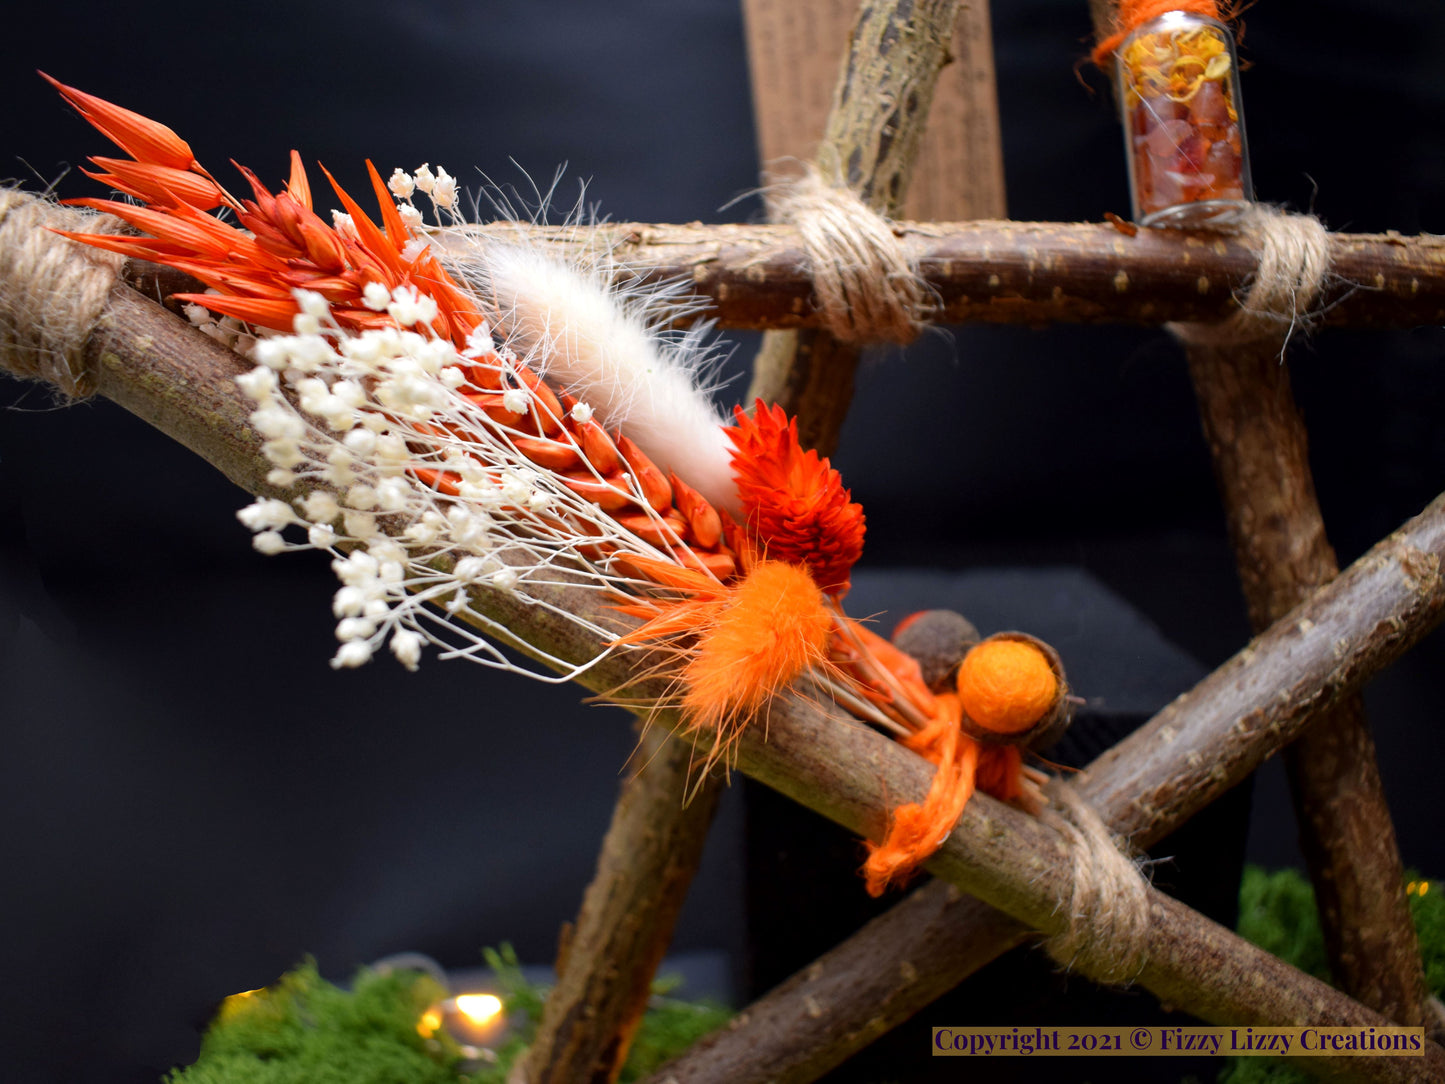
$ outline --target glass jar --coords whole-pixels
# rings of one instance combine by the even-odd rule
[[[1116,52],[1116,67],[1135,222],[1141,225],[1197,229],[1225,225],[1238,218],[1253,198],[1238,81],[1238,65],[1231,32],[1223,23],[1207,17],[1176,11],[1159,16],[1130,33]]]

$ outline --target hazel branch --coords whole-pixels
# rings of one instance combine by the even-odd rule
[[[1268,755],[1299,733],[1312,714],[1357,691],[1366,678],[1412,645],[1445,614],[1445,583],[1439,568],[1445,549],[1445,501],[1443,497],[1141,730],[1094,763],[1076,785],[1106,820],[1144,846],[1248,774]],[[258,478],[263,468],[244,418],[249,406],[231,381],[241,362],[158,308],[135,297],[128,322],[111,319],[85,351],[99,363],[102,389],[147,418],[185,429],[188,444],[239,480]],[[1139,981],[1161,996],[1209,1020],[1242,1024],[1351,1023],[1379,1026],[1384,1019],[1155,893],[1151,895],[1150,961]],[[789,697],[770,715],[767,740],[749,730],[739,749],[738,768],[857,832],[879,833],[889,804],[923,795],[929,767],[897,744],[841,715]],[[1055,931],[1068,897],[1068,851],[1054,830],[1009,807],[977,795],[929,868],[1035,929]],[[568,621],[504,592],[477,589],[477,606],[538,649],[576,662],[596,658],[601,646]],[[588,687],[657,697],[659,688],[631,684],[647,667],[647,656],[612,652],[583,676]],[[1356,1059],[1347,1067],[1387,1081],[1409,1066]],[[593,595],[557,587],[555,602],[576,610],[595,611]],[[170,356],[165,344],[187,351],[198,342],[213,364]],[[655,721],[675,725],[675,716],[662,710]],[[181,407],[194,400],[208,405],[200,411]],[[163,336],[171,324],[179,337]]]
[[[1027,926],[941,880],[932,880],[740,1012],[727,1027],[707,1036],[657,1072],[652,1084],[808,1084],[951,990],[964,977],[1033,936]]]
[[[1439,621],[1445,606],[1440,560],[1445,548],[1444,498],[1381,544],[1147,726],[1096,762],[1077,786],[1105,819],[1144,844],[1221,793],[1301,730],[1312,714],[1357,691],[1370,674],[1403,652]],[[81,351],[104,392],[176,435],[239,482],[255,485],[266,469],[245,420],[250,406],[232,382],[241,361],[122,287]],[[1381,1017],[1266,956],[1173,902],[1152,894],[1144,986],[1209,1020],[1238,1023],[1382,1023]],[[878,831],[888,803],[922,795],[929,767],[891,741],[838,714],[786,697],[770,717],[768,741],[751,730],[740,746],[738,767],[856,831]],[[935,872],[1039,930],[1055,931],[1068,898],[1066,847],[1051,827],[981,796],[972,802],[932,865]],[[577,662],[596,659],[601,645],[572,622],[501,591],[477,590],[477,605],[540,650]],[[594,690],[627,689],[647,667],[647,657],[613,652],[600,658],[584,678]],[[1354,1059],[1345,1067],[1377,1079],[1399,1079],[1404,1065]],[[558,586],[555,601],[578,612],[597,612],[594,595]],[[1442,1054],[1431,1045],[1426,1062],[1438,1073]],[[661,689],[643,684],[630,691],[656,697]],[[657,722],[676,723],[671,712],[661,711]]]
[[[882,0],[862,5],[842,65],[816,161],[824,182],[852,189],[868,207],[889,215],[900,213],[927,120],[939,72],[947,62],[959,0]],[[798,420],[801,444],[826,456],[834,450],[851,399],[860,349],[820,329],[769,332],[759,352],[746,399],[777,403]]]
[[[1361,698],[1353,695],[1320,716],[1285,752],[1301,842],[1314,885],[1332,970],[1344,990],[1402,1025],[1425,1026],[1427,990],[1417,937],[1404,893],[1403,868]],[[1277,339],[1223,346],[1185,338],[1184,345],[1225,508],[1252,624],[1260,631],[1338,573],[1337,560],[1327,538],[1309,467],[1306,428],[1292,395],[1288,368],[1280,363]]]
[[[1439,561],[1445,550],[1445,500],[1443,496],[1402,530],[1380,544],[1325,589],[1313,595],[1227,664],[1087,768],[1076,783],[1113,831],[1129,836],[1142,850],[1166,836],[1311,725],[1312,714],[1350,704],[1365,681],[1441,619],[1445,596]],[[822,957],[816,969],[803,970],[743,1012],[732,1030],[718,1033],[684,1055],[658,1077],[683,1084],[748,1083],[774,1079],[768,1067],[779,1064],[778,1080],[810,1081],[1028,937],[1027,926],[975,901],[964,901],[921,941],[919,924],[945,907],[945,890],[935,882]],[[906,984],[868,962],[888,958],[910,960],[917,969]],[[858,989],[855,997],[837,977],[846,970]],[[1174,1002],[1200,1012],[1186,996]],[[812,1011],[819,1003],[828,1006],[822,1017]],[[1334,673],[1336,646],[1342,671]]]
[[[637,769],[625,782],[575,924],[565,930],[556,965],[558,981],[548,995],[532,1046],[512,1071],[511,1080],[538,1082],[611,1081],[619,1073],[648,1003],[655,973],[669,945],[675,923],[695,873],[721,794],[721,783],[706,782],[686,801],[694,765],[691,745],[660,728],[647,730],[634,757]]]
[[[936,298],[935,322],[1008,324],[1217,322],[1237,311],[1236,299],[1258,267],[1258,256],[1237,239],[1172,230],[1141,230],[1131,238],[1108,224],[999,222],[931,223],[895,222],[894,233]],[[786,225],[684,225],[613,223],[583,229],[505,224],[463,227],[465,233],[502,239],[518,235],[583,258],[604,251],[617,266],[648,281],[686,281],[705,304],[700,314],[735,329],[805,329],[820,324],[808,266],[796,228]],[[1445,237],[1339,233],[1329,236],[1331,264],[1315,318],[1320,326],[1386,328],[1445,322]]]
[[[1403,869],[1362,699],[1355,695],[1322,714],[1285,753],[1301,844],[1315,889],[1332,971],[1347,992],[1403,1025],[1425,1025],[1427,991],[1417,937],[1404,894]],[[1310,469],[1305,422],[1293,400],[1288,369],[1280,362],[1286,342],[1284,333],[1243,341],[1185,325],[1179,329],[1223,501],[1251,622],[1258,633],[1339,573],[1336,555],[1328,543]],[[1090,1],[1095,33],[1101,41],[1117,28],[1109,5]]]
[[[535,1042],[513,1076],[516,1083],[615,1079],[645,1008],[653,975],[669,943],[675,919],[697,867],[723,784],[719,776],[702,780],[690,804],[683,804],[691,758],[686,744],[672,740],[654,749],[658,763],[628,781],[618,805],[568,951],[558,962],[559,981],[547,999]],[[877,127],[899,71],[912,69],[912,50],[895,49],[896,64],[867,28],[884,35],[906,19],[881,4],[863,11],[829,120],[825,147],[863,157],[848,159],[856,182],[866,187],[890,185],[900,197],[937,73],[925,74],[920,120],[900,124],[898,133],[886,140]],[[826,417],[835,434],[852,393],[849,385],[813,384],[788,403],[805,428]],[[757,383],[748,397],[774,398],[774,391]],[[776,344],[766,344],[760,358],[778,355]],[[956,2],[945,3],[950,27]],[[800,347],[799,358],[813,353]]]

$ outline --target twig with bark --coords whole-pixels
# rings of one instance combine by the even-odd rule
[[[1423,1026],[1428,1022],[1426,985],[1417,937],[1404,893],[1403,868],[1361,698],[1354,695],[1322,715],[1285,752],[1302,847],[1314,886],[1332,971],[1345,991],[1400,1024]],[[1184,346],[1223,499],[1251,622],[1257,631],[1267,627],[1339,572],[1336,557],[1328,542],[1309,467],[1306,429],[1291,392],[1288,367],[1280,360],[1281,343],[1275,339],[1222,346],[1184,336]]]
[[[1265,759],[1307,729],[1312,712],[1325,713],[1352,701],[1369,674],[1408,646],[1396,640],[1419,621],[1427,628],[1441,619],[1441,558],[1445,535],[1444,496],[1401,532],[1380,544],[1322,592],[1316,593],[1223,667],[1085,770],[1075,783],[1111,828],[1142,848],[1151,846],[1246,776]],[[782,1080],[795,1084],[812,1079],[876,1037],[883,1030],[875,1015],[897,1024],[1030,935],[1027,926],[973,900],[956,904],[950,920],[920,942],[907,915],[932,913],[946,907],[946,889],[935,882],[885,916],[827,954],[817,975],[802,971],[746,1011],[732,1031],[720,1033],[683,1056],[657,1078],[685,1084]],[[919,962],[906,983],[896,973],[854,972],[870,977],[856,995],[821,996],[812,988],[816,981],[891,955]],[[824,1004],[828,1012],[817,1015],[811,1006]]]
[[[1248,774],[1268,755],[1299,734],[1312,715],[1357,692],[1367,677],[1415,643],[1445,613],[1445,501],[1444,497],[1274,626],[1226,665],[1096,762],[1074,785],[1108,822],[1145,846],[1164,825],[1178,823]],[[254,492],[265,492],[266,464],[247,420],[252,406],[233,382],[246,363],[125,287],[118,287],[80,352],[99,390],[176,437]],[[751,730],[739,746],[739,768],[855,831],[878,833],[889,805],[924,793],[929,766],[889,740],[840,714],[784,697],[770,716],[767,739]],[[1238,1023],[1355,1021],[1377,1025],[1382,1018],[1262,955],[1181,907],[1156,895],[1151,900],[1151,963],[1141,976],[1145,986],[1206,1019]],[[932,863],[933,871],[1033,927],[1052,932],[1067,901],[1066,846],[1052,829],[1010,808],[978,796]],[[513,646],[531,645],[561,660],[598,660],[583,681],[596,690],[628,689],[649,661],[630,652],[599,655],[603,644],[546,607],[525,606],[506,592],[477,589],[475,603],[482,613],[517,631]],[[555,603],[600,618],[593,595],[558,585]],[[1359,1059],[1346,1068],[1390,1078],[1399,1068]],[[643,697],[662,695],[662,688],[643,684],[634,690]],[[1426,1066],[1439,1069],[1440,1050],[1428,1047]],[[661,711],[654,721],[675,726],[674,713]]]
[[[613,1080],[621,1070],[631,1039],[644,1011],[653,976],[671,938],[673,924],[698,865],[723,783],[717,776],[699,780],[691,801],[684,805],[692,752],[682,741],[662,742],[646,755],[658,761],[626,784],[566,952],[558,958],[559,981],[547,998],[534,1044],[511,1076],[515,1084]],[[884,185],[901,201],[939,66],[928,51],[913,48],[914,37],[927,38],[934,28],[927,17],[902,5],[865,5],[845,59],[823,147],[848,163],[849,176],[866,187]],[[821,416],[841,420],[851,397],[851,381],[845,386],[814,384],[789,404],[805,427]],[[896,102],[891,93],[905,85],[911,88],[912,111],[895,115],[886,134],[878,127]],[[957,0],[935,5],[948,39]],[[773,392],[756,384],[754,393],[771,400]],[[761,371],[770,350],[766,343],[757,363]]]
[[[1315,890],[1332,971],[1343,988],[1366,1004],[1404,1025],[1425,1025],[1427,992],[1416,934],[1404,894],[1403,868],[1361,698],[1355,695],[1323,714],[1285,753],[1301,844]],[[1266,628],[1339,572],[1337,558],[1328,543],[1309,465],[1306,426],[1294,402],[1283,354],[1288,335],[1268,333],[1262,337],[1218,336],[1187,324],[1178,326],[1215,469],[1251,621],[1256,632]],[[1110,5],[1091,0],[1091,16],[1100,41],[1116,29]]]
[[[1074,784],[1105,820],[1143,846],[1239,781],[1271,753],[1298,735],[1312,716],[1356,692],[1368,677],[1412,645],[1445,614],[1445,502],[1444,497],[1286,617],[1209,678],[1099,760]],[[123,401],[142,416],[182,431],[189,445],[238,480],[261,478],[267,468],[245,421],[250,406],[231,381],[243,363],[175,318],[120,289],[112,306],[85,352],[100,368],[101,391]],[[1162,997],[1206,1019],[1243,1024],[1353,1022],[1378,1026],[1384,1019],[1269,957],[1156,893],[1151,899],[1150,963],[1140,980]],[[767,737],[750,731],[739,748],[739,768],[857,832],[880,832],[888,804],[918,796],[926,789],[929,766],[891,741],[840,714],[788,697],[771,714]],[[1054,830],[1011,808],[977,795],[929,868],[1036,929],[1054,931],[1067,898],[1067,849]],[[571,623],[501,592],[477,591],[477,605],[541,650],[578,662],[596,657],[601,647]],[[583,680],[595,690],[626,688],[647,665],[647,658],[614,652],[601,659]],[[1399,1079],[1404,1064],[1354,1058],[1346,1068],[1380,1079]],[[597,600],[559,586],[557,603],[589,612]],[[1438,1048],[1430,1046],[1426,1065],[1445,1068]],[[675,723],[664,711],[656,721]]]
[[[1169,321],[1218,322],[1237,312],[1237,300],[1258,267],[1258,254],[1236,238],[1172,230],[1141,230],[1129,237],[1108,224],[979,221],[959,223],[894,222],[894,234],[935,298],[935,322],[1039,325],[1054,322],[1158,325]],[[618,268],[649,281],[684,281],[703,302],[702,315],[735,329],[812,329],[820,324],[808,262],[796,227],[781,224],[737,225],[606,223],[583,229],[504,223],[460,228],[471,236],[527,240],[585,259],[604,251]],[[1331,233],[1330,267],[1313,321],[1317,326],[1408,327],[1445,322],[1445,237]]]
[[[575,925],[565,929],[556,965],[558,981],[547,996],[532,1047],[515,1065],[511,1080],[562,1083],[616,1080],[651,996],[651,986],[698,865],[721,793],[720,784],[698,786],[691,802],[685,802],[694,773],[692,745],[660,728],[649,728],[634,755],[635,769],[624,785]]]
[[[958,985],[963,978],[1035,935],[1028,926],[941,880],[932,880],[743,1010],[726,1027],[701,1040],[656,1073],[653,1084],[809,1084]]]
[[[882,0],[863,4],[849,43],[816,162],[824,181],[852,189],[869,208],[890,216],[900,214],[940,70],[947,62],[959,0]],[[801,444],[827,456],[833,451],[852,396],[860,350],[856,344],[841,342],[823,330],[775,331],[765,335],[745,401],[762,400],[780,405],[797,419]]]

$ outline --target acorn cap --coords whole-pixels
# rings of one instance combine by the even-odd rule
[[[988,697],[1003,691],[990,687],[988,677],[970,673],[967,658],[960,668],[958,678],[959,694],[964,706],[961,724],[963,731],[980,742],[996,745],[1023,745],[1033,749],[1041,749],[1058,741],[1072,721],[1072,705],[1068,698],[1068,686],[1061,659],[1051,646],[1035,637],[1022,632],[1000,632],[982,641],[974,650],[993,644],[1017,643],[1032,647],[1046,664],[1054,679],[1052,693],[1039,715],[1028,712],[1029,719],[1021,723],[1009,715],[1020,707],[1017,703],[986,707],[998,713],[994,719],[979,720],[970,716],[970,700],[976,713],[982,717]],[[1048,695],[1047,687],[1022,690],[1026,700],[1030,695]],[[1026,685],[1039,676],[1025,672],[1020,676]],[[1026,672],[1029,655],[1018,658]]]
[[[973,624],[953,610],[936,609],[917,612],[902,619],[892,634],[892,644],[919,662],[925,684],[934,692],[944,691],[950,687],[956,669],[970,648],[982,639]]]

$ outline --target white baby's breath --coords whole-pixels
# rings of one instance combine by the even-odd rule
[[[251,417],[271,465],[270,484],[295,491],[290,501],[264,497],[237,513],[263,554],[310,548],[328,551],[340,586],[332,600],[339,646],[330,663],[335,668],[359,667],[385,648],[407,669],[416,669],[427,644],[444,647],[447,654],[510,670],[520,668],[476,630],[501,630],[471,603],[470,591],[499,591],[548,608],[544,590],[563,566],[569,581],[608,591],[626,590],[632,581],[598,556],[600,552],[663,556],[521,453],[516,443],[534,430],[515,431],[494,420],[481,404],[500,405],[514,415],[533,414],[540,403],[528,388],[516,386],[519,360],[497,342],[485,321],[472,330],[461,353],[431,329],[439,317],[435,299],[411,285],[387,289],[374,282],[362,294],[366,308],[389,315],[401,326],[343,331],[322,294],[300,290],[293,334],[268,334],[250,347],[256,367],[236,379],[255,407]],[[455,197],[455,178],[423,167],[408,181],[442,205]],[[630,479],[622,491],[644,509],[649,505]],[[600,636],[606,632],[579,617],[555,610]],[[577,422],[591,418],[585,403],[571,410]],[[391,188],[401,199],[406,188],[393,173]],[[565,679],[579,670],[555,661]],[[551,439],[571,442],[569,430]]]

